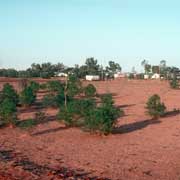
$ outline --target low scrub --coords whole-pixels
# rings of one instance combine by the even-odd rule
[[[86,97],[94,97],[96,94],[96,89],[94,85],[91,84],[87,85],[84,89],[84,93]]]
[[[34,81],[30,81],[29,86],[30,88],[31,86],[31,90],[32,89],[34,93],[37,93],[40,88],[40,87],[39,83],[38,83]]]
[[[157,119],[162,116],[165,115],[166,111],[166,107],[164,103],[160,101],[162,100],[161,99],[159,95],[155,94],[156,95],[151,96],[148,100],[146,108],[148,113],[152,118]]]
[[[86,130],[88,130],[92,132],[99,132],[105,134],[110,134],[114,126],[117,122],[118,117],[122,116],[123,115],[123,111],[119,109],[114,106],[114,102],[112,98],[112,95],[108,94],[101,97],[101,103],[97,104],[95,100],[90,98],[84,99],[75,99],[72,101],[68,103],[66,107],[64,106],[60,109],[59,113],[58,118],[66,124],[66,126],[75,126],[79,125],[83,126]]]
[[[7,83],[8,84],[4,84],[3,88],[0,94],[0,103],[4,101],[6,99],[8,99],[12,101],[17,105],[19,101],[19,97],[17,93],[13,87],[13,86]]]
[[[57,97],[55,95],[51,94],[48,94],[44,96],[42,102],[43,106],[46,107],[57,107],[58,105],[57,101]]]
[[[82,124],[82,120],[85,115],[86,115],[89,110],[90,109],[94,108],[95,104],[96,105],[94,100],[92,99],[74,99],[70,101],[69,101],[66,107],[65,106],[61,106],[58,116],[59,120],[64,121],[64,123],[68,126],[78,126]]]
[[[170,87],[173,89],[179,89],[179,81],[178,80],[174,78],[173,80],[170,80]]]
[[[28,87],[27,87],[21,92],[20,96],[20,100],[21,104],[25,106],[29,106],[33,104],[34,103],[36,99],[36,95],[33,90],[29,85]]]
[[[16,114],[17,110],[16,108],[16,104],[11,99],[7,98],[3,100],[0,105],[0,113],[1,125],[15,125],[16,123],[16,118],[17,120]]]
[[[100,106],[96,108],[92,109],[86,114],[85,121],[85,125],[90,131],[95,132],[97,131],[103,133],[103,134],[107,134],[111,133],[112,129],[117,122],[118,117],[122,116],[124,114],[123,111],[118,108],[115,107],[114,104],[112,97],[110,94],[109,94],[102,96],[102,102]]]
[[[14,89],[10,84],[5,84],[1,93],[0,94],[0,125],[13,125],[13,127],[16,123],[17,117],[16,115],[17,109],[16,107],[19,101],[19,99],[18,95]]]
[[[21,121],[17,123],[17,127],[24,129],[30,129],[37,125],[37,121],[34,119],[27,119],[22,121]]]

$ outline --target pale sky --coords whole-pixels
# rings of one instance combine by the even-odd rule
[[[167,60],[168,64],[180,67],[180,0],[87,0],[0,0],[0,66],[3,67],[23,69],[28,67],[34,62],[39,63],[49,61],[53,63],[62,62],[66,65],[83,64],[87,57],[94,57],[99,60],[99,63],[104,65],[110,60],[118,62],[122,67],[124,71],[130,71],[134,65],[140,71],[140,63],[143,59],[147,59],[151,64],[159,64],[160,60]]]

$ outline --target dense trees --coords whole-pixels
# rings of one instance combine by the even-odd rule
[[[49,78],[54,76],[59,72],[63,71],[65,68],[65,66],[61,63],[56,64],[52,64],[48,62],[46,63],[39,64],[33,63],[31,66],[31,67],[26,70],[22,70],[18,71],[14,69],[0,69],[0,77],[20,77],[24,78],[35,77]]]
[[[110,61],[108,62],[109,66],[106,67],[106,70],[111,73],[121,72],[120,71],[122,70],[121,66],[117,63],[114,62],[114,61]]]

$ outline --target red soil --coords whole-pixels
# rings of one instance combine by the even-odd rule
[[[82,169],[86,172],[91,172],[90,176],[106,177],[115,180],[163,180],[175,180],[180,179],[180,114],[169,113],[169,115],[159,120],[152,120],[145,113],[145,104],[149,96],[155,93],[159,94],[167,106],[169,112],[176,108],[180,108],[180,91],[170,89],[167,81],[165,81],[121,80],[113,80],[115,81],[97,82],[93,82],[100,93],[113,93],[116,104],[124,109],[126,115],[119,119],[118,126],[111,135],[107,136],[90,135],[89,133],[84,132],[80,129],[74,128],[66,129],[62,125],[55,121],[51,121],[47,123],[39,125],[29,132],[18,128],[10,129],[8,128],[0,129],[0,149],[13,150],[18,153],[22,154],[37,164],[43,166],[47,165],[51,168],[67,167],[71,169]],[[0,162],[0,173],[5,172],[10,175],[15,174],[23,173],[23,179],[31,179],[27,172],[17,169],[20,171],[10,169],[10,163]],[[56,114],[57,110],[47,109],[46,112],[50,115]],[[27,118],[30,114],[19,115]]]

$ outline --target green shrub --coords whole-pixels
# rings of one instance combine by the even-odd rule
[[[90,97],[94,97],[96,94],[96,89],[94,85],[90,84],[84,88],[84,90],[85,96]]]
[[[8,98],[7,98],[3,100],[0,105],[0,112],[1,122],[4,124],[11,124],[15,125],[16,121],[16,111],[17,111],[15,102],[12,100]]]
[[[179,84],[178,80],[174,78],[174,79],[170,81],[170,87],[174,89],[178,89],[179,88]]]
[[[92,99],[75,99],[68,102],[67,107],[61,107],[58,116],[59,120],[63,120],[67,126],[74,126],[82,124],[82,120],[87,113],[88,113],[89,109],[91,109],[95,107],[95,101]]]
[[[40,77],[46,79],[50,79],[51,78],[51,74],[48,72],[41,72],[40,75]]]
[[[7,83],[8,84],[4,84],[2,91],[0,95],[0,103],[4,101],[6,99],[10,99],[11,100],[17,105],[19,101],[19,97],[17,93],[14,89],[13,86]]]
[[[29,129],[37,125],[37,121],[34,119],[28,119],[18,122],[17,126],[23,129]]]
[[[68,80],[67,83],[67,88],[65,88],[66,93],[67,91],[67,96],[71,97],[71,98],[81,93],[82,91],[82,86],[80,81],[76,76],[72,75],[70,75]]]
[[[94,132],[95,131],[99,131],[105,134],[107,134],[111,133],[113,127],[116,123],[117,122],[117,118],[121,115],[122,115],[122,111],[112,106],[111,108],[108,106],[103,106],[95,109],[90,110],[85,119],[85,124],[87,128]]]
[[[41,85],[40,83],[39,88],[43,90],[47,89],[47,84],[45,83],[42,84]]]
[[[58,105],[57,98],[58,97],[52,94],[48,94],[44,96],[42,102],[43,106],[46,107],[57,107]]]
[[[47,83],[47,87],[50,92],[54,92],[63,93],[64,91],[64,85],[59,81],[50,81]]]
[[[36,97],[35,93],[34,93],[32,88],[30,87],[26,87],[21,93],[20,98],[21,104],[26,105],[24,106],[28,106],[34,103],[36,99]]]
[[[166,107],[164,103],[162,103],[159,95],[155,94],[156,95],[151,96],[148,100],[146,108],[148,110],[148,114],[154,118],[155,119],[160,117],[164,115],[166,111]]]
[[[74,124],[73,117],[73,113],[70,112],[68,108],[62,107],[61,108],[58,114],[58,118],[59,120],[64,122],[67,127],[73,126]]]
[[[102,96],[101,95],[101,100],[103,107],[104,105],[107,106],[112,106],[114,103],[112,96],[112,94],[106,94]]]
[[[92,109],[86,114],[85,121],[85,125],[90,131],[95,132],[97,131],[102,133],[107,134],[111,133],[113,127],[117,122],[118,117],[122,116],[123,115],[123,111],[115,107],[114,104],[112,97],[112,95],[108,94],[106,95],[105,95],[100,99],[102,99],[102,103],[99,107]]]
[[[35,82],[36,81],[32,81],[29,83],[29,88],[30,86],[34,93],[38,93],[36,92],[38,91],[40,87],[39,83]]]

